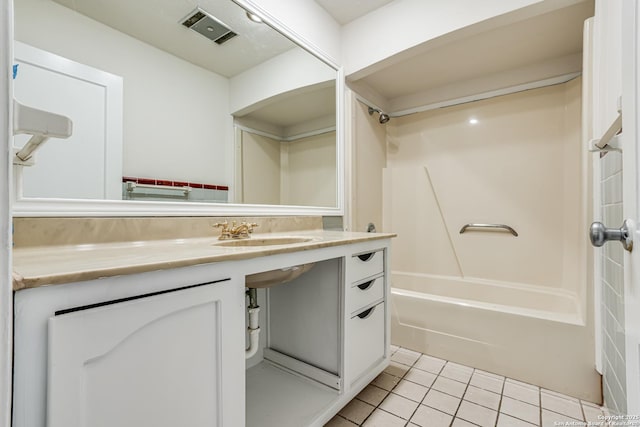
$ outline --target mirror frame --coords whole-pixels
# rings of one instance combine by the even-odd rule
[[[117,217],[150,216],[291,216],[295,215],[310,216],[345,216],[345,133],[344,106],[345,86],[343,69],[313,44],[289,28],[276,18],[251,0],[231,0],[236,5],[261,17],[265,23],[332,68],[336,70],[336,207],[237,204],[229,203],[165,202],[118,200],[102,200],[39,198],[28,198],[16,199],[15,188],[13,196],[13,217]],[[19,181],[17,177],[18,169],[13,167],[14,183]],[[235,163],[233,169],[235,174]]]

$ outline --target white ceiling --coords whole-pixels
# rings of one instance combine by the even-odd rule
[[[322,7],[339,23],[343,25],[348,23],[395,0],[314,0]]]
[[[244,10],[230,1],[209,0],[53,0],[58,3],[122,32],[176,56],[226,77],[231,77],[244,71],[294,47],[292,42],[265,24],[257,24],[248,19]],[[184,18],[193,11],[197,6],[217,18],[239,35],[220,45],[181,25]]]
[[[352,82],[371,88],[390,102],[389,107],[395,107],[393,100],[440,88],[447,87],[509,70],[520,69],[581,53],[582,47],[583,21],[593,15],[593,1],[587,1],[512,24],[494,29],[429,49],[423,49],[418,55],[396,62],[391,61],[389,66],[381,67],[362,78]],[[577,69],[571,71],[581,71],[580,62]]]

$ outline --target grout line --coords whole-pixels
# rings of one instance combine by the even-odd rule
[[[421,352],[420,355],[410,366],[399,362],[394,362],[408,368],[400,377],[398,377],[387,372],[385,373],[399,380],[388,391],[373,384],[368,384],[374,387],[385,391],[386,395],[374,408],[368,416],[361,423],[356,425],[363,426],[366,421],[370,418],[374,411],[378,409],[405,421],[404,426],[408,427],[419,408],[424,406],[451,416],[451,415],[439,409],[424,404],[427,395],[430,391],[435,390],[433,386],[440,377],[462,384],[466,383],[441,375],[444,369],[450,361],[437,358],[446,361],[439,370],[437,374],[417,368],[416,364],[422,356],[432,357]],[[383,409],[380,406],[398,386],[402,380],[427,388],[425,394],[414,411],[406,420],[399,415]],[[502,383],[502,387],[500,393],[496,393],[492,391],[477,387],[480,390],[501,396],[497,410],[471,401],[466,401],[483,408],[491,410],[496,412],[496,419],[494,427],[498,427],[497,426],[504,397],[508,397],[519,402],[532,406],[536,406],[528,402],[509,396],[504,396],[504,390],[509,377],[499,376],[503,378]],[[583,419],[579,420],[567,415],[542,407],[542,395],[543,391],[542,387],[536,386],[538,393],[539,421],[538,426],[542,426],[542,413],[543,409],[571,420],[581,421],[585,422],[586,418],[584,406],[579,398],[578,401]],[[416,369],[436,376],[430,387],[416,383],[405,378],[412,369]],[[458,406],[449,425],[450,426],[458,419],[462,420],[464,419],[456,417],[468,390],[471,386],[471,380],[475,373],[482,374],[477,368],[472,368],[471,376],[461,397],[455,396],[443,391],[437,390],[440,393],[456,398],[460,399]],[[514,415],[508,415],[514,418],[529,424],[535,425],[526,420]],[[606,406],[598,406],[599,410],[604,413]],[[353,423],[354,422],[338,414],[339,417]],[[373,406],[367,402],[357,398],[357,396],[353,398]],[[478,424],[465,420],[463,420],[476,426]],[[416,401],[404,397],[412,402]],[[397,351],[403,347],[399,347]],[[401,397],[405,396],[397,395]]]
[[[495,425],[497,427],[498,422],[500,415],[500,410],[502,406],[502,402],[504,397],[504,390],[506,383],[506,377],[504,377],[504,379],[502,381],[502,387],[500,393],[500,397],[499,404],[497,410],[497,414],[496,418]]]
[[[375,406],[373,411],[364,419],[360,425],[361,427],[368,420],[376,409],[379,409],[380,406],[387,398],[397,386],[404,378],[406,375],[413,367],[417,361],[422,356],[421,352],[420,355],[407,370],[401,377],[394,377],[399,379],[397,383],[389,390],[387,392],[386,396]],[[394,353],[398,352],[402,347],[399,347]],[[407,425],[411,417],[410,417],[405,424],[405,426]],[[409,366],[398,362],[397,363],[405,366]],[[380,408],[380,410],[384,411],[384,409]],[[391,415],[397,416],[395,413]],[[389,375],[393,376],[393,375],[386,373]],[[383,371],[381,374],[386,372]],[[400,416],[399,418],[403,419]]]
[[[458,412],[461,406],[471,381],[471,379],[476,370],[477,369],[473,368],[471,376],[469,379],[469,381],[466,385],[465,389],[461,397],[457,408],[455,412],[452,420],[450,425],[452,426],[455,421],[457,417]],[[463,420],[466,421],[468,420]]]

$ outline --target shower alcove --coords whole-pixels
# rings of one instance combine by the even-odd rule
[[[584,82],[588,79],[588,63],[583,71],[583,24],[593,13],[593,2],[581,1],[549,11],[501,17],[434,39],[348,78],[354,122],[351,135],[353,167],[351,227],[363,231],[369,222],[380,224],[383,231],[397,233],[391,262],[392,300],[392,343],[591,401],[601,402],[600,376],[595,369],[593,289],[586,232],[591,206],[591,175],[587,143],[583,137]],[[518,236],[501,229],[460,229],[474,223],[510,225]],[[392,116],[385,125],[367,111],[371,106]]]

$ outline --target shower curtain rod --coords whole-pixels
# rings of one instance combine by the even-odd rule
[[[397,111],[389,111],[389,109],[379,108],[374,104],[354,91],[356,99],[364,105],[385,111],[392,118],[396,118],[436,109],[459,105],[499,96],[506,95],[549,86],[565,83],[582,75],[582,72],[574,72],[555,77],[504,88],[467,96],[406,109]]]

